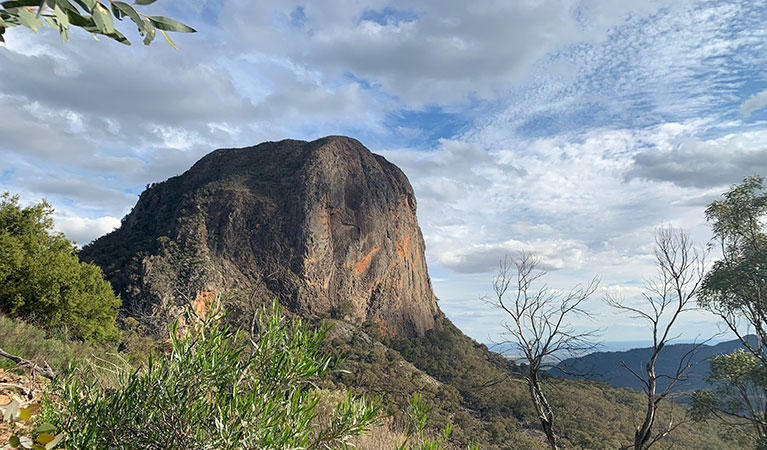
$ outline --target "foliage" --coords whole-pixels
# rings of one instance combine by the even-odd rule
[[[714,237],[721,249],[722,257],[705,276],[699,301],[701,305],[719,315],[732,332],[736,334],[746,350],[716,357],[711,360],[710,380],[714,385],[715,397],[708,390],[695,393],[696,417],[702,420],[715,415],[726,428],[732,428],[734,418],[752,425],[753,436],[759,448],[767,448],[767,413],[764,406],[767,399],[767,340],[767,230],[764,225],[767,214],[767,192],[762,177],[752,175],[723,194],[723,199],[711,203],[706,210],[706,217],[712,226]],[[756,339],[749,339],[749,333],[756,333]]]
[[[108,8],[102,1],[90,0],[20,0],[0,2],[0,42],[4,42],[3,34],[8,27],[24,26],[36,32],[38,28],[47,25],[59,31],[62,41],[68,41],[71,27],[77,27],[89,32],[94,36],[103,35],[128,46],[131,42],[116,28],[114,18],[121,22],[126,16],[136,25],[145,45],[151,44],[158,30],[172,48],[178,49],[167,33],[168,31],[177,32],[192,33],[196,30],[175,20],[161,16],[150,16],[139,12],[131,5],[122,1],[110,0]],[[154,3],[157,0],[135,0],[133,4],[142,6]]]
[[[692,417],[700,422],[713,418],[718,419],[726,436],[742,438],[744,429],[750,424],[758,448],[767,448],[767,410],[765,404],[767,400],[767,368],[751,353],[741,348],[731,353],[712,356],[710,363],[711,370],[707,381],[713,385],[713,390],[698,390],[693,395]]]
[[[47,407],[46,417],[67,433],[66,448],[119,449],[248,449],[321,448],[343,445],[353,436],[366,432],[381,409],[381,400],[369,400],[349,394],[328,417],[317,417],[318,393],[312,383],[328,372],[333,358],[320,352],[319,345],[328,333],[327,326],[315,331],[300,320],[286,320],[276,301],[272,309],[264,308],[257,319],[258,334],[248,340],[242,331],[233,331],[217,317],[212,317],[192,328],[183,331],[173,327],[170,355],[150,359],[144,369],[116,366],[117,381],[114,386],[103,385],[88,369],[76,369],[56,387],[58,400]]]
[[[37,403],[30,404],[23,407],[18,401],[14,400],[6,405],[0,405],[0,421],[9,422],[13,428],[13,433],[9,436],[7,444],[0,448],[1,450],[20,448],[36,450],[51,450],[56,448],[65,437],[64,433],[55,434],[57,429],[52,425],[48,423],[43,423],[27,431],[26,427],[18,427],[19,423],[29,424],[40,409],[41,405]]]
[[[758,359],[767,366],[767,356],[764,345],[767,341],[767,293],[767,234],[764,221],[767,216],[767,192],[761,177],[754,176],[744,179],[742,184],[734,186],[724,194],[724,199],[712,202],[706,210],[706,216],[714,231],[714,239],[719,242],[723,257],[716,262],[705,278],[700,298],[701,305],[720,315],[731,330],[736,333],[746,347]],[[750,332],[755,332],[758,338],[755,345],[744,338]]]
[[[397,450],[439,450],[445,448],[447,442],[452,432],[452,425],[448,424],[443,431],[440,436],[433,438],[428,437],[426,432],[428,421],[428,416],[432,407],[431,403],[424,401],[420,393],[415,393],[407,411],[409,421],[406,432],[406,438],[398,448],[397,446]],[[478,450],[478,445],[474,445],[469,448],[473,450]]]
[[[76,247],[60,233],[53,232],[52,208],[45,200],[35,205],[25,207],[19,206],[19,198],[5,193],[0,198],[0,312],[11,316],[34,320],[48,328],[65,328],[73,337],[97,341],[115,340],[119,335],[115,322],[120,301],[96,265],[79,262]]]

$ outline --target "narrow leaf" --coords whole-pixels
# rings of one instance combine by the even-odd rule
[[[138,14],[133,7],[128,4],[121,1],[113,1],[111,6],[118,8],[123,14],[128,16],[138,27],[139,31],[143,34],[145,30],[144,22]]]
[[[154,40],[156,32],[156,30],[154,26],[150,21],[146,20],[142,21],[144,22],[146,32],[143,41],[145,45],[150,45],[150,43]]]
[[[134,4],[139,5],[149,5],[155,2],[157,0],[135,0],[134,3]]]
[[[161,29],[160,31],[163,36],[168,43],[173,49],[178,50],[178,49],[177,45],[173,42],[169,36],[166,31]]]
[[[63,42],[67,42],[69,37],[69,17],[67,13],[57,3],[54,7],[54,12],[56,17],[58,21],[61,38]]]
[[[184,24],[172,19],[166,17],[160,16],[151,16],[149,19],[157,29],[168,31],[192,33],[196,32],[196,30]]]

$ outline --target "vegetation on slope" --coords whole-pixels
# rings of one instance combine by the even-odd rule
[[[53,208],[45,201],[23,208],[19,203],[19,198],[5,193],[0,198],[0,313],[33,321],[49,329],[62,329],[75,338],[97,341],[117,340],[119,333],[115,321],[120,303],[111,286],[103,277],[100,267],[79,261],[76,248],[63,234],[53,232]]]

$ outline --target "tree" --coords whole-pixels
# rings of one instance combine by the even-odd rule
[[[545,364],[555,363],[564,357],[581,355],[595,346],[588,341],[595,336],[596,330],[579,332],[568,321],[580,317],[590,317],[580,306],[597,290],[599,279],[595,278],[586,285],[578,285],[569,291],[554,290],[545,285],[535,287],[547,271],[538,269],[541,260],[529,253],[522,253],[518,259],[512,260],[507,256],[500,263],[498,273],[493,282],[495,296],[484,300],[509,315],[510,320],[503,323],[505,343],[510,344],[516,353],[513,357],[526,363],[527,369],[524,378],[527,383],[530,396],[540,423],[551,449],[556,450],[558,446],[554,430],[554,413],[544,391],[542,373]]]
[[[767,192],[761,176],[749,176],[722,195],[723,199],[711,203],[706,210],[706,216],[713,229],[713,241],[718,243],[722,256],[705,276],[699,300],[700,305],[717,314],[743,345],[745,351],[719,357],[711,362],[711,381],[715,386],[715,391],[698,391],[695,396],[696,417],[702,420],[716,415],[724,425],[732,424],[731,419],[745,419],[752,425],[759,448],[767,448],[767,418],[764,405],[767,398],[767,337],[767,231],[764,226],[767,215]]]
[[[35,321],[49,329],[64,328],[74,337],[89,340],[102,341],[116,339],[119,335],[115,322],[120,301],[103,275],[99,267],[79,261],[76,248],[63,234],[53,232],[52,207],[45,201],[26,207],[19,206],[19,197],[5,193],[0,198],[0,313]]]
[[[695,343],[680,360],[674,373],[664,374],[656,373],[656,363],[665,346],[673,339],[672,330],[682,314],[694,308],[696,295],[699,291],[705,272],[705,252],[695,250],[688,234],[681,230],[670,228],[661,228],[656,230],[654,255],[658,272],[656,279],[647,280],[642,302],[638,305],[627,302],[622,298],[608,293],[604,299],[610,306],[630,314],[635,318],[647,322],[652,329],[652,354],[642,370],[638,371],[624,364],[622,365],[645,385],[646,404],[645,415],[641,425],[636,427],[631,448],[641,450],[649,448],[668,435],[683,422],[672,418],[662,430],[654,431],[659,405],[673,392],[675,387],[686,379],[686,375],[691,366],[692,358],[702,343]]]
[[[693,393],[693,407],[690,414],[695,420],[704,421],[714,417],[720,422],[724,431],[724,436],[733,440],[745,441],[749,433],[743,431],[751,427],[750,439],[757,449],[767,449],[767,423],[765,419],[767,411],[767,370],[763,364],[747,350],[739,349],[729,354],[714,355],[710,361],[710,371],[707,381],[714,386],[712,390],[699,390]]]
[[[126,45],[131,45],[130,41],[116,28],[114,18],[121,22],[126,16],[136,25],[145,45],[149,45],[154,39],[158,30],[169,44],[176,50],[176,45],[167,33],[168,31],[190,33],[197,32],[192,28],[178,21],[162,16],[150,16],[139,12],[127,3],[115,0],[109,0],[109,8],[99,1],[91,0],[32,0],[0,1],[0,42],[5,42],[3,36],[7,28],[23,26],[35,31],[46,24],[59,31],[61,38],[65,43],[68,39],[71,27],[78,27],[95,35],[102,35]],[[142,6],[154,3],[157,0],[135,0],[133,4]]]

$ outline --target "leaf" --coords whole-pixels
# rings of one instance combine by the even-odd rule
[[[122,20],[122,18],[125,14],[118,8],[116,6],[113,1],[112,3],[111,1],[111,7],[112,15],[119,20]]]
[[[17,8],[16,10],[19,20],[20,24],[36,32],[39,27],[43,25],[43,21],[33,13],[25,8]]]
[[[48,433],[41,433],[37,438],[37,442],[38,442],[43,445],[46,445],[54,440],[55,438],[52,434]]]
[[[8,442],[11,448],[17,448],[21,445],[20,440],[18,436],[13,435],[13,436],[10,437]]]
[[[64,42],[68,41],[69,37],[69,17],[67,13],[57,3],[54,7],[54,12],[59,24],[59,29],[62,41]]]
[[[107,34],[105,35],[108,37],[122,44],[130,46],[132,44],[131,43],[122,33],[117,30],[116,29],[113,33]]]
[[[28,409],[24,408],[19,411],[19,420],[24,421],[30,420],[32,415],[31,416],[31,412]]]
[[[43,20],[52,28],[58,29],[59,27],[58,23],[54,17],[46,16],[42,16]]]
[[[56,431],[56,427],[53,425],[49,423],[45,423],[41,425],[37,428],[37,433],[43,434],[44,433],[52,433]]]
[[[107,35],[111,34],[115,32],[113,19],[111,15],[107,9],[101,3],[97,3],[94,8],[92,12],[92,16],[95,23],[98,28],[103,34]]]
[[[23,436],[19,438],[20,442],[20,445],[25,448],[30,449],[34,444],[32,440],[29,437]]]
[[[128,4],[121,1],[113,1],[112,3],[113,9],[117,8],[125,15],[126,15],[137,25],[140,32],[144,33],[145,29],[144,22],[135,10]]]
[[[134,3],[134,4],[139,5],[149,5],[155,2],[157,0],[135,0]]]
[[[151,22],[147,20],[143,20],[145,27],[146,32],[145,33],[144,39],[143,41],[145,45],[150,45],[150,44],[154,39],[156,34],[156,30],[154,26]]]
[[[97,3],[96,0],[74,0],[75,2],[88,12],[92,12]]]
[[[45,445],[46,450],[50,450],[54,448],[60,442],[64,439],[65,435],[63,432],[58,434],[57,434],[52,441]]]
[[[163,36],[168,43],[173,49],[178,50],[178,49],[177,45],[173,42],[169,36],[166,31],[161,29],[160,31]]]
[[[95,26],[92,18],[85,16],[81,15],[78,11],[74,10],[68,10],[67,12],[68,18],[70,23],[75,26],[84,28],[88,26]]]
[[[39,18],[42,11],[45,5],[46,1],[47,0],[42,0],[39,2],[38,9],[36,15]]]
[[[4,421],[9,422],[13,421],[16,417],[19,410],[19,404],[15,399],[8,404],[0,407],[0,412],[2,414]]]
[[[193,33],[197,31],[196,30],[184,24],[172,19],[166,17],[160,16],[152,16],[148,18],[156,28],[161,30],[177,32]]]

